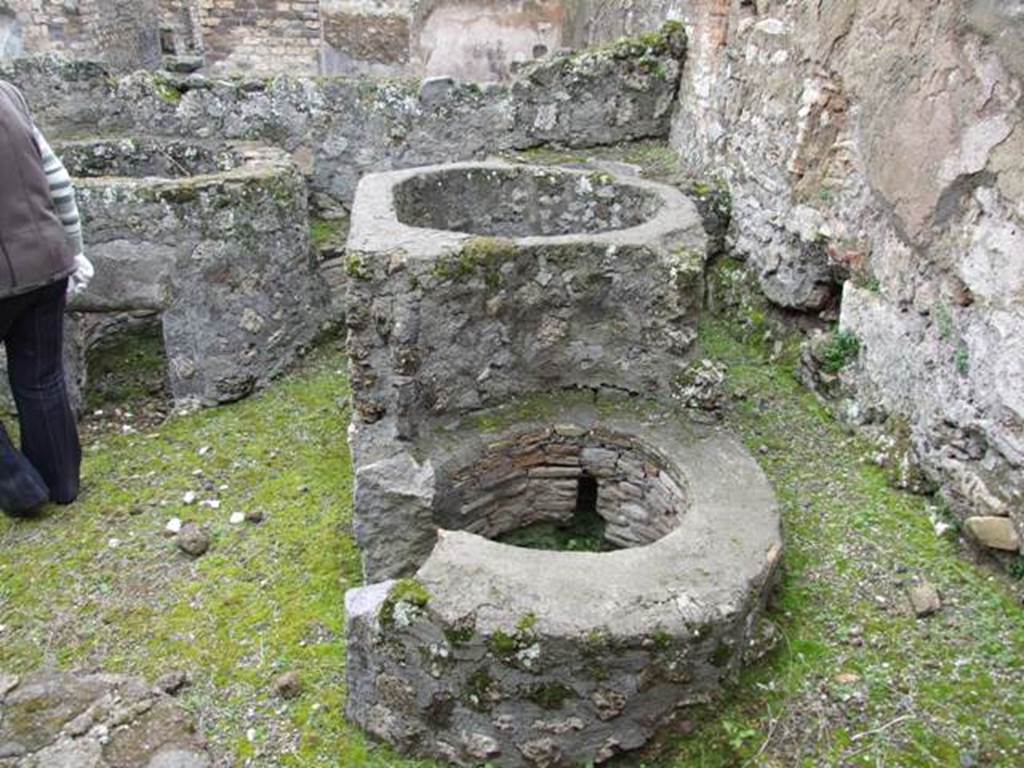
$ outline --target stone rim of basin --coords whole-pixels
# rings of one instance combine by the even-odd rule
[[[176,139],[157,137],[98,137],[94,138],[54,141],[54,148],[63,157],[76,186],[81,188],[104,187],[114,184],[171,188],[180,186],[199,187],[205,182],[220,183],[228,180],[256,176],[269,176],[282,172],[291,172],[295,166],[288,152],[268,144],[251,141],[213,141],[197,139]],[[125,172],[126,164],[144,160],[147,155],[158,155],[174,172]],[[168,151],[172,147],[186,155],[195,154],[187,162],[200,162],[201,171],[185,166]],[[105,173],[90,167],[87,172],[76,172],[87,167],[90,161],[111,163],[115,169]],[[99,152],[94,159],[83,154],[90,150]]]
[[[473,428],[472,423],[486,422],[485,411],[468,415],[460,428],[453,423],[437,424],[417,440],[420,455],[414,465],[426,467],[441,485],[448,463],[463,464],[466,456],[516,434],[573,423],[589,434],[614,434],[631,438],[686,484],[687,506],[673,529],[652,543],[606,552],[545,551],[520,548],[464,531],[443,531],[414,576],[435,596],[430,610],[450,622],[473,612],[482,631],[507,626],[510,616],[536,612],[540,626],[557,634],[559,621],[548,609],[571,595],[574,603],[602,606],[591,611],[576,609],[567,612],[570,623],[561,628],[574,634],[608,627],[610,614],[615,616],[623,634],[641,635],[656,623],[672,634],[706,620],[719,620],[738,609],[771,578],[782,555],[782,539],[779,514],[774,491],[754,457],[732,434],[720,429],[704,429],[687,422],[684,413],[652,405],[653,411],[632,404],[619,407],[585,405],[571,395],[549,396],[550,410],[541,417],[512,421],[497,431]],[[490,413],[515,412],[515,407],[499,406]],[[361,435],[371,440],[372,427]],[[562,565],[576,569],[570,575]]]
[[[734,437],[717,430],[686,443],[665,429],[656,429],[659,452],[670,455],[687,481],[690,503],[674,529],[650,544],[601,553],[535,550],[519,548],[464,531],[440,531],[437,544],[415,576],[435,597],[430,608],[450,622],[473,612],[482,631],[506,629],[511,616],[535,613],[539,630],[547,634],[578,634],[598,630],[639,637],[658,624],[671,635],[707,621],[719,621],[741,608],[748,596],[771,578],[783,550],[777,507],[773,491],[753,456]],[[631,433],[621,422],[615,426],[620,435]],[[556,610],[568,600],[573,610]]]
[[[444,443],[421,466],[444,465],[446,455],[496,441],[523,424],[572,425],[593,434],[628,434],[683,470],[691,501],[677,528],[652,544],[602,553],[525,549],[462,531],[443,531],[413,579],[383,581],[346,592],[350,718],[404,752],[436,756],[458,765],[477,765],[483,758],[508,766],[551,765],[597,761],[640,747],[686,706],[708,702],[744,663],[777,574],[783,548],[778,509],[772,489],[753,456],[728,431],[691,424],[680,411],[636,407],[636,403],[594,404],[564,394],[551,397],[552,409],[521,419],[522,408],[512,408],[501,422],[485,417],[462,426],[436,425],[430,443]]]
[[[348,252],[374,252],[403,250],[412,258],[432,259],[444,253],[457,249],[468,241],[480,238],[480,234],[416,226],[402,223],[397,209],[396,190],[403,184],[418,177],[462,171],[520,171],[547,175],[564,174],[585,178],[595,171],[557,166],[538,166],[497,161],[479,161],[426,166],[366,175],[360,182],[352,209],[351,226],[347,247]],[[520,246],[541,245],[570,245],[583,242],[611,247],[649,245],[671,235],[678,235],[681,221],[688,223],[700,219],[694,203],[680,190],[668,185],[613,173],[601,172],[611,178],[616,186],[628,188],[656,197],[661,205],[649,219],[635,226],[598,232],[499,238]]]

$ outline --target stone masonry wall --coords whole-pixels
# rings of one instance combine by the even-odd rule
[[[844,408],[852,421],[877,423],[904,436],[924,470],[963,514],[996,518],[967,528],[999,532],[981,540],[1014,549],[1024,537],[1024,268],[1024,3],[987,0],[925,0],[913,3],[842,0],[827,3],[706,1],[698,3],[673,143],[693,170],[719,174],[730,186],[734,202],[732,245],[748,262],[766,295],[779,306],[807,312],[828,311],[841,296],[841,327],[860,338],[859,360],[843,375],[855,393]]]
[[[359,74],[386,75],[402,74],[407,70],[411,56],[412,3],[408,0],[319,0],[320,12],[323,29],[322,60],[322,71],[328,74],[355,75]]]
[[[574,47],[583,47],[598,44],[624,36],[634,36],[656,29],[666,20],[684,21],[689,22],[693,20],[699,0],[565,0],[566,14],[565,44]]]
[[[8,43],[10,56],[28,53],[60,52],[72,57],[97,59],[119,69],[156,66],[159,62],[158,0],[18,0],[4,0],[0,5],[0,19],[5,15],[17,24],[19,39],[17,44]],[[1,54],[6,46],[0,45]]]
[[[120,134],[183,136],[214,140],[256,140],[289,150],[310,183],[316,210],[351,202],[359,178],[367,172],[472,158],[509,149],[523,149],[553,143],[576,148],[668,135],[684,42],[675,28],[643,44],[630,43],[600,51],[559,57],[529,66],[518,80],[506,86],[458,84],[449,80],[369,82],[336,78],[277,77],[271,80],[244,78],[214,80],[195,75],[177,79],[143,71],[116,80],[100,65],[44,59],[0,64],[0,76],[21,87],[47,135]]]

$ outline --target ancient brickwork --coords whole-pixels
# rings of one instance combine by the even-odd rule
[[[164,35],[163,41],[165,49],[178,54],[201,53],[204,47],[198,0],[160,0],[161,16],[161,30]]]
[[[74,58],[86,58],[98,60],[120,69],[155,66],[159,63],[158,0],[82,0],[72,3],[55,0],[9,0],[0,4],[0,16],[7,7],[7,15],[18,23],[20,39],[16,53],[60,52]]]
[[[213,70],[252,72],[289,72],[295,74],[313,74],[318,72],[321,29],[318,0],[199,0],[199,16],[207,62]]]

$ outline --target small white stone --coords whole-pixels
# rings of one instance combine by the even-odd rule
[[[256,738],[256,732],[255,728],[249,728],[246,732],[246,737],[249,742],[254,742]]]
[[[198,449],[198,455],[200,456],[204,456],[210,451],[210,447],[208,446],[203,446]]]
[[[220,508],[221,504],[221,501],[216,499],[208,499],[201,502],[201,505],[215,510]]]
[[[170,534],[177,534],[181,530],[182,526],[182,520],[176,517],[170,519],[167,523],[165,527],[165,531]]]
[[[182,498],[183,504],[190,505],[194,504],[197,498],[197,494],[193,491],[187,491]]]
[[[112,549],[118,548],[121,544],[121,540],[116,538],[111,538],[108,542],[108,546]]]
[[[230,524],[237,525],[243,523],[245,520],[245,514],[241,512],[234,512],[230,517]]]

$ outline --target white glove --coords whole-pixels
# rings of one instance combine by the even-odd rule
[[[94,275],[95,271],[91,262],[85,257],[83,253],[79,253],[74,258],[74,264],[75,270],[69,277],[67,289],[67,299],[70,300],[76,297],[84,291]]]

